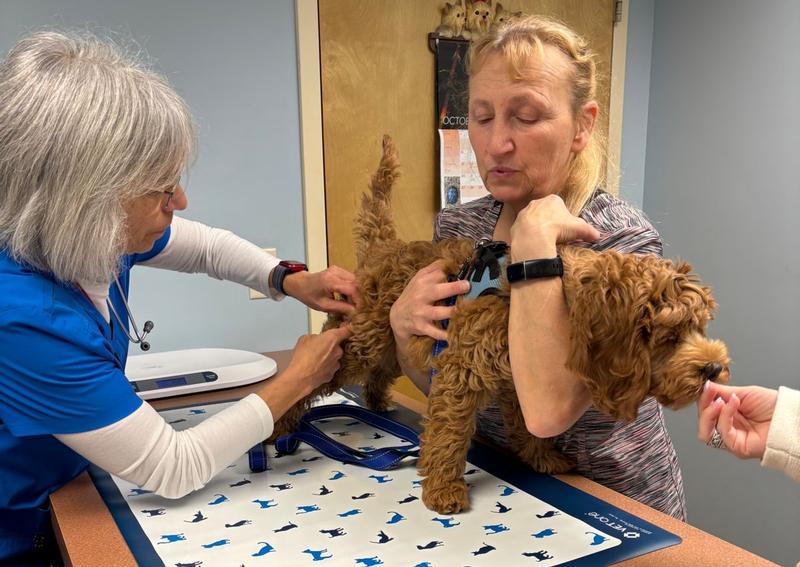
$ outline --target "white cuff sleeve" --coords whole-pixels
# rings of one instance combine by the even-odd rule
[[[800,391],[782,386],[779,390],[777,401],[768,433],[766,448],[761,464],[766,467],[783,471],[791,478],[800,483]]]
[[[256,394],[251,394],[237,403],[210,417],[202,423],[185,431],[177,432],[148,404],[144,403],[134,412],[122,420],[100,429],[76,434],[56,435],[57,439],[88,460],[115,475],[166,498],[178,498],[205,485],[211,478],[254,446],[268,437],[273,431],[273,416],[267,404]]]
[[[279,264],[279,259],[265,252],[254,244],[237,236],[229,231],[210,227],[198,222],[188,220],[175,216],[171,225],[171,233],[168,243],[161,252],[141,265],[190,273],[204,273],[216,279],[232,281],[256,290],[277,301],[283,297],[270,286],[269,277],[272,269]]]

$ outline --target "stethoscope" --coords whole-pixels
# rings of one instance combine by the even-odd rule
[[[122,287],[117,277],[114,280],[129,320],[133,328],[135,339],[129,332],[126,325],[124,325],[112,302],[107,297],[106,302],[111,312],[130,342],[134,344],[139,344],[142,351],[148,351],[150,348],[150,343],[144,340],[154,327],[154,323],[150,320],[146,320],[141,335],[128,304]]]

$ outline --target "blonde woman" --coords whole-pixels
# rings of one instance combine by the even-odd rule
[[[131,268],[138,264],[187,272],[200,272],[241,283],[279,300],[286,293],[315,309],[349,313],[354,306],[334,299],[334,294],[358,297],[353,275],[336,267],[317,273],[295,271],[234,234],[173,216],[189,204],[179,181],[195,149],[195,129],[187,106],[163,78],[146,69],[109,42],[90,36],[50,32],[34,34],[18,42],[0,66],[0,484],[0,564],[44,564],[51,545],[47,496],[79,474],[91,462],[150,491],[173,499],[199,488],[249,448],[269,436],[275,421],[296,401],[333,376],[349,331],[345,328],[300,338],[288,367],[260,390],[193,429],[177,432],[133,392],[124,374],[129,342],[144,344],[147,330],[129,329],[126,299]]]
[[[661,237],[642,213],[603,190],[604,145],[595,126],[598,114],[596,69],[593,56],[585,41],[566,25],[548,18],[531,16],[505,24],[472,44],[469,59],[469,134],[480,173],[490,196],[441,211],[436,220],[434,238],[461,237],[509,241],[511,262],[554,259],[558,243],[582,241],[597,250],[609,249],[644,254],[662,254]],[[556,437],[556,445],[576,462],[578,473],[683,520],[686,513],[681,471],[657,401],[647,398],[633,423],[617,423],[594,409],[582,381],[565,367],[570,344],[567,312],[560,277],[544,277],[511,284],[509,331],[509,352],[514,382],[527,427],[533,436]],[[409,338],[418,334],[446,340],[440,321],[449,317],[452,308],[439,305],[439,301],[470,289],[465,281],[447,282],[441,265],[433,264],[417,273],[391,310],[390,318],[403,371],[426,393],[429,379],[405,363]],[[506,442],[500,411],[494,403],[478,415],[477,431],[502,446]]]

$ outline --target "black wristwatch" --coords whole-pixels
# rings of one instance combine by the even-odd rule
[[[287,260],[283,260],[272,270],[271,279],[271,284],[273,288],[283,295],[287,295],[284,289],[284,280],[288,275],[299,272],[308,270],[307,264],[297,261]]]
[[[523,281],[533,279],[551,277],[561,277],[563,274],[563,264],[560,257],[546,259],[528,260],[511,264],[507,266],[506,271],[507,279],[510,284],[519,281]]]

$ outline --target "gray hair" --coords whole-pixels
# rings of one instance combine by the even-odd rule
[[[125,205],[147,193],[166,189],[175,184],[195,153],[196,129],[187,105],[162,77],[149,70],[112,41],[89,34],[54,32],[37,32],[19,41],[0,65],[0,248],[6,248],[16,260],[53,275],[62,282],[107,282],[117,273],[127,240]]]

